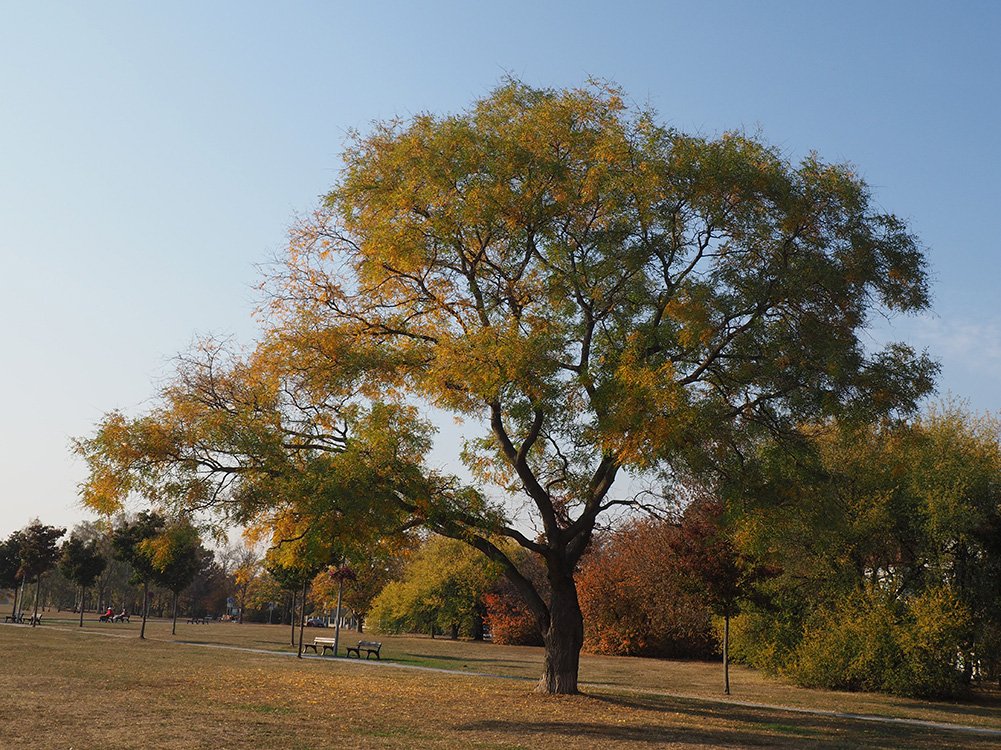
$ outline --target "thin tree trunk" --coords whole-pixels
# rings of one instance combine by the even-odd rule
[[[176,635],[177,610],[178,598],[178,592],[174,591],[173,594],[173,602],[172,625],[172,635]]]
[[[139,639],[145,639],[145,630],[147,618],[149,598],[148,587],[148,582],[144,581],[143,588],[142,620],[142,621]]]
[[[290,590],[290,607],[289,611],[291,631],[291,638],[290,645],[294,647],[296,645],[295,636],[295,614],[296,594],[295,590]]]
[[[301,612],[299,620],[299,629],[298,658],[302,659],[303,645],[303,633],[305,621],[305,606],[308,580],[303,582],[302,597]]]
[[[728,656],[729,629],[730,619],[729,614],[725,612],[724,617],[723,659],[724,673],[724,695],[730,695],[729,667]]]
[[[12,619],[15,623],[17,621],[17,617],[18,605],[20,598],[19,593],[19,589],[23,591],[23,577],[20,585],[15,585],[13,594],[14,592],[12,611]]]
[[[81,585],[80,604],[80,610],[79,627],[83,628],[84,620],[84,611],[85,595],[86,587]]]
[[[20,591],[20,596],[15,598],[15,615],[16,619],[23,619],[24,602],[26,581],[26,576],[23,576],[21,580]]]
[[[338,577],[338,587],[335,622],[334,649],[334,657],[338,656],[340,628],[340,620],[342,600],[343,578]]]
[[[551,594],[548,625],[543,634],[545,647],[543,675],[536,688],[536,692],[550,694],[577,694],[580,651],[583,643],[583,620],[576,589],[571,573],[550,572]]]
[[[40,593],[40,583],[41,575],[39,574],[36,578],[36,582],[34,606],[31,626],[33,628],[37,626]]]

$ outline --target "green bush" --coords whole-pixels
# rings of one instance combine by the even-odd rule
[[[789,670],[799,683],[805,686],[855,691],[859,690],[882,691],[887,690],[887,678],[897,670],[902,660],[901,650],[895,639],[895,622],[898,616],[894,603],[879,591],[867,590],[858,592],[843,600],[834,608],[819,610],[810,618]]]
[[[782,673],[789,662],[791,653],[800,640],[801,628],[799,623],[770,612],[746,611],[730,619],[730,657],[733,662],[744,664],[773,673]],[[717,629],[717,638],[721,637],[721,630]]]
[[[904,602],[895,601],[886,592],[870,588],[851,594],[834,607],[817,610],[809,621],[788,670],[803,686],[855,691],[860,690],[886,692],[906,696],[932,698],[955,697],[967,690],[968,678],[962,669],[964,649],[968,641],[971,619],[969,611],[946,587],[928,590]]]
[[[973,618],[968,608],[945,586],[928,590],[908,602],[907,611],[896,632],[903,659],[902,668],[886,682],[890,692],[918,697],[953,697],[963,694],[968,688],[968,676],[962,669],[972,629]]]

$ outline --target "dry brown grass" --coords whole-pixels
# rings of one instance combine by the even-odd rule
[[[710,700],[626,692],[628,685],[718,696],[713,667],[703,664],[585,657],[584,677],[613,685],[591,689],[588,697],[550,698],[533,695],[528,682],[388,668],[330,659],[306,660],[169,643],[169,624],[152,622],[147,643],[135,639],[136,624],[118,627],[89,623],[82,633],[66,626],[0,627],[0,652],[6,672],[14,677],[0,693],[0,747],[55,748],[318,748],[325,747],[408,748],[631,748],[775,747],[780,748],[954,748],[1001,747],[1001,739],[938,730],[884,725],[719,703]],[[1001,713],[989,706],[959,707],[801,691],[739,669],[735,698],[753,702],[775,702],[872,712],[879,707],[920,712],[923,718],[1001,726]],[[533,677],[539,672],[539,650],[385,636],[384,655],[392,660]],[[284,627],[214,624],[205,626],[179,626],[178,639],[278,650],[288,633]]]

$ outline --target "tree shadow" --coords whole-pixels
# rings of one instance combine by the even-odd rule
[[[928,750],[943,750],[947,748],[1001,748],[1001,738],[963,732],[813,715],[719,703],[715,704],[653,696],[627,696],[589,695],[586,699],[608,706],[665,715],[666,723],[657,722],[655,718],[636,717],[628,724],[589,722],[484,720],[461,725],[458,730],[499,732],[522,736],[533,734],[565,737],[570,747],[574,740],[611,741],[652,745],[799,748],[872,748]]]

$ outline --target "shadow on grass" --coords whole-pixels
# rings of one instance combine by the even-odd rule
[[[666,723],[655,723],[637,716],[632,723],[624,724],[547,721],[539,722],[488,720],[478,721],[459,726],[458,730],[506,733],[523,737],[530,734],[564,736],[571,747],[574,738],[660,745],[665,744],[730,747],[822,748],[838,749],[871,748],[929,750],[953,748],[1001,748],[1001,739],[972,733],[795,714],[780,711],[719,704],[711,706],[692,701],[659,699],[655,697],[590,695],[585,699],[621,708],[662,714]]]

